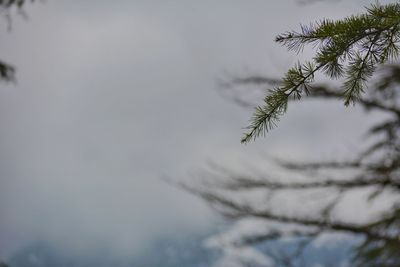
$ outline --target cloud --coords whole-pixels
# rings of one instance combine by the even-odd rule
[[[246,125],[250,112],[245,112],[220,97],[215,90],[216,77],[225,69],[242,68],[248,66],[275,74],[281,73],[292,58],[284,50],[271,44],[274,35],[304,20],[311,20],[306,14],[317,14],[311,7],[309,13],[293,12],[290,0],[272,4],[261,1],[250,4],[239,1],[215,1],[160,3],[123,1],[111,4],[107,1],[87,1],[80,3],[36,3],[26,7],[29,19],[14,18],[12,33],[2,32],[3,38],[0,48],[5,59],[17,65],[18,86],[3,86],[0,92],[0,237],[0,257],[7,255],[19,247],[40,239],[80,252],[106,244],[118,255],[140,253],[150,241],[165,233],[177,231],[198,231],[212,226],[214,216],[203,203],[191,196],[167,185],[160,180],[161,175],[183,175],[189,168],[201,166],[208,158],[231,162],[245,151],[260,152],[265,143],[271,145],[270,151],[294,152],[287,135],[279,136],[284,132],[301,131],[301,137],[306,137],[311,130],[298,124],[291,125],[298,117],[289,117],[281,132],[274,135],[267,141],[243,147],[239,142],[242,127]],[[331,131],[323,119],[313,118],[313,125],[321,125],[321,132]],[[344,7],[331,6],[324,14],[340,15]],[[275,57],[280,61],[272,64],[270,59]],[[290,16],[281,17],[284,12],[290,12]],[[305,114],[311,110],[299,108]]]

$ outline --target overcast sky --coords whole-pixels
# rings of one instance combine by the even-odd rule
[[[231,166],[247,161],[251,162],[261,155],[285,155],[292,158],[340,156],[357,146],[357,137],[363,133],[356,131],[352,119],[358,119],[362,129],[361,111],[350,112],[339,103],[305,103],[291,107],[288,114],[268,138],[245,146],[240,144],[240,136],[252,112],[236,106],[218,93],[217,80],[227,72],[235,74],[264,74],[278,77],[296,61],[296,55],[288,54],[285,49],[273,43],[274,35],[287,30],[297,29],[300,22],[307,23],[323,17],[338,18],[360,11],[371,1],[329,1],[300,6],[297,1],[209,1],[40,1],[24,7],[29,19],[12,15],[12,30],[8,33],[5,19],[1,27],[0,58],[17,66],[17,81],[15,85],[1,84],[0,97],[0,257],[5,257],[17,249],[36,240],[42,240],[76,250],[110,247],[118,256],[139,253],[153,240],[168,233],[182,231],[193,233],[212,227],[216,216],[199,200],[164,183],[161,176],[182,177],[212,160]]]

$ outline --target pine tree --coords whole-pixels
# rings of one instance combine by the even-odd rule
[[[370,6],[365,14],[355,15],[338,21],[324,20],[301,28],[300,32],[288,32],[278,36],[276,41],[297,52],[301,52],[304,46],[310,44],[317,50],[315,56],[310,62],[297,64],[281,79],[255,76],[235,79],[228,86],[245,85],[275,86],[264,99],[264,105],[257,107],[247,133],[241,141],[246,143],[264,134],[275,126],[280,117],[285,113],[289,103],[302,98],[338,99],[346,105],[355,105],[363,107],[367,112],[380,112],[385,119],[372,125],[367,134],[372,142],[368,147],[361,149],[351,160],[345,160],[322,162],[288,162],[280,159],[276,162],[282,167],[286,176],[300,176],[305,179],[286,179],[282,181],[268,173],[256,177],[247,173],[237,173],[220,166],[214,166],[201,175],[207,179],[203,185],[182,185],[185,189],[203,198],[224,215],[237,221],[252,220],[261,221],[266,225],[254,233],[238,233],[235,240],[226,246],[237,247],[250,246],[257,247],[266,243],[284,238],[292,238],[298,248],[290,255],[272,249],[264,251],[277,262],[287,266],[301,266],[300,256],[303,250],[318,237],[327,233],[343,233],[357,237],[359,241],[352,252],[352,266],[380,266],[391,267],[400,266],[400,90],[400,64],[387,64],[395,61],[399,54],[400,28],[400,3],[384,5],[375,4]],[[354,196],[361,191],[365,193],[361,199],[365,205],[365,210],[353,212],[368,213],[368,206],[376,204],[383,199],[387,207],[365,221],[361,222],[337,216],[345,197]],[[304,212],[294,213],[270,205],[282,194],[290,194],[295,197],[314,193],[323,193],[321,199],[314,199],[319,205],[311,215]],[[334,79],[342,79],[342,87],[326,85],[316,82],[314,77],[318,71]],[[254,192],[261,192],[268,197],[260,203],[254,202]],[[235,102],[246,106],[250,105],[238,97]],[[291,208],[302,207],[303,203],[299,201]]]

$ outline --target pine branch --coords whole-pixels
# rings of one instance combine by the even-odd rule
[[[287,72],[283,79],[283,85],[270,91],[264,100],[264,105],[256,108],[247,131],[241,140],[242,144],[253,140],[274,128],[282,115],[286,112],[289,98],[293,95],[295,99],[300,99],[304,93],[308,94],[314,80],[314,75],[320,71],[332,78],[345,78],[341,94],[345,105],[354,104],[360,100],[367,82],[379,65],[395,59],[399,56],[400,49],[398,43],[400,43],[400,3],[382,6],[377,4],[367,8],[367,13],[356,16],[351,16],[339,21],[323,20],[318,23],[307,26],[301,26],[301,32],[287,32],[277,36],[275,41],[284,45],[290,50],[301,52],[305,45],[313,45],[316,50],[316,54],[312,61],[303,65],[299,63]]]
[[[276,214],[271,211],[263,210],[265,211],[254,210],[252,207],[236,203],[220,195],[209,192],[201,191],[193,189],[190,189],[192,193],[196,194],[210,203],[222,205],[226,210],[220,212],[231,218],[254,217],[286,224],[295,224],[308,227],[314,227],[322,231],[329,231],[344,232],[364,235],[371,239],[378,240],[392,241],[400,244],[399,239],[388,234],[378,231],[374,231],[370,226],[370,224],[358,224],[327,220],[322,218],[316,218],[292,216]]]
[[[4,81],[9,82],[15,81],[15,68],[12,66],[2,61],[0,61],[0,79]]]
[[[298,64],[287,72],[286,76],[283,80],[281,86],[273,90],[271,90],[269,95],[265,97],[264,101],[265,105],[256,107],[250,127],[248,125],[249,132],[245,134],[241,141],[242,143],[246,143],[260,135],[264,135],[275,126],[278,121],[280,116],[286,112],[289,99],[291,98],[299,100],[304,92],[307,94],[309,93],[309,85],[314,79],[314,75],[323,65],[315,67],[312,63],[307,63],[303,65]]]
[[[282,190],[292,189],[299,190],[307,189],[326,188],[336,188],[341,190],[345,189],[360,188],[364,187],[377,186],[390,187],[400,191],[400,181],[396,181],[384,176],[367,179],[363,175],[358,177],[353,177],[353,179],[326,179],[321,181],[313,182],[292,182],[290,183],[274,182],[267,179],[257,179],[249,177],[233,177],[220,185],[223,189],[236,191],[239,190],[247,190],[251,189],[264,188],[275,191]]]
[[[394,106],[388,106],[387,104],[377,101],[379,100],[373,99],[360,98],[356,100],[355,99],[357,105],[358,104],[368,109],[374,108],[383,111],[392,113],[398,117],[400,118],[400,108],[398,108]],[[333,98],[337,98],[337,99],[342,97],[342,95],[339,91],[320,85],[315,85],[317,86],[312,86],[312,89],[309,94],[308,97],[316,97],[325,98],[329,97]]]

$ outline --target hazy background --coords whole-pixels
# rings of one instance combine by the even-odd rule
[[[240,145],[240,137],[252,112],[236,106],[217,92],[218,80],[229,75],[265,74],[278,77],[297,60],[297,56],[272,42],[276,34],[299,27],[299,23],[307,23],[323,17],[338,18],[360,11],[372,1],[325,1],[304,5],[297,1],[53,1],[37,2],[24,8],[28,18],[13,14],[11,31],[7,31],[7,20],[2,20],[0,50],[2,59],[15,65],[17,69],[16,85],[1,84],[0,96],[0,258],[6,259],[33,242],[45,242],[74,255],[105,251],[118,258],[144,254],[155,240],[182,235],[189,236],[213,232],[222,221],[200,200],[163,182],[163,176],[187,178],[209,160],[235,167],[261,161],[265,155],[284,155],[290,158],[330,158],[345,155],[356,147],[366,120],[358,109],[345,109],[340,102],[306,102],[292,107],[280,124],[267,138],[248,145]],[[358,119],[360,125],[354,125],[354,119]]]

